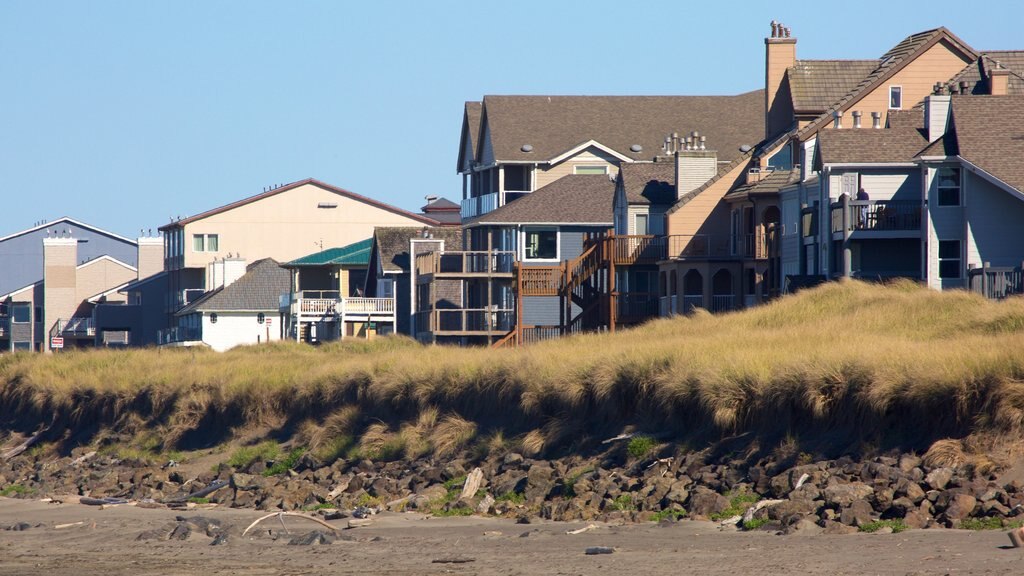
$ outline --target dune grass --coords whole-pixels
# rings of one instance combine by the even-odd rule
[[[513,446],[531,454],[574,448],[629,426],[648,432],[673,432],[679,437],[719,438],[744,432],[865,445],[927,445],[936,439],[980,433],[1020,433],[1024,420],[1024,298],[994,303],[965,292],[936,293],[906,281],[883,286],[854,282],[831,283],[745,312],[664,319],[612,334],[581,335],[513,350],[424,346],[400,337],[309,346],[291,343],[244,347],[220,354],[201,349],[175,349],[71,351],[55,355],[0,354],[0,416],[8,427],[28,428],[55,420],[64,428],[94,425],[137,433],[159,433],[167,448],[217,444],[249,426],[266,427],[325,454],[348,450],[354,455],[388,459],[433,453],[443,455],[474,446],[490,449]]]

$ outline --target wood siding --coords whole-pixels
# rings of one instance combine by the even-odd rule
[[[732,186],[745,172],[750,162],[743,162],[736,166],[721,178],[704,190],[689,202],[677,209],[668,213],[666,235],[685,235],[703,233],[712,233],[729,234],[728,210],[721,207],[722,199]],[[708,221],[718,207],[718,217]]]
[[[577,154],[557,164],[551,165],[540,165],[535,172],[535,189],[538,189],[564,176],[573,174],[576,165],[592,166],[600,165],[608,167],[608,173],[613,176],[617,174],[619,159],[595,147],[591,146],[581,151]]]

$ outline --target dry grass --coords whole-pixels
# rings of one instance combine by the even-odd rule
[[[674,431],[681,436],[713,437],[748,431],[807,439],[840,437],[846,442],[880,446],[902,443],[924,449],[936,440],[980,433],[1019,434],[1024,429],[1024,298],[992,303],[965,292],[936,293],[907,282],[884,286],[845,282],[829,284],[746,312],[659,320],[612,335],[582,335],[513,351],[421,346],[403,338],[337,343],[316,348],[288,343],[241,348],[222,354],[197,349],[69,352],[53,356],[22,354],[0,355],[0,417],[24,429],[55,417],[65,428],[94,423],[109,427],[129,426],[158,431],[169,446],[215,440],[255,426],[300,433],[312,445],[324,445],[342,436],[358,438],[366,453],[449,454],[475,441],[504,446],[507,438],[517,438],[524,450],[538,453],[583,435],[595,436],[636,424],[649,431]]]

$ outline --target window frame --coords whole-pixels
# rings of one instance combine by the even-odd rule
[[[595,165],[597,164],[575,164],[573,167],[573,175],[608,175],[609,171],[609,168],[607,164]],[[585,171],[581,172],[580,169],[601,169],[603,172],[597,172],[595,171],[591,172]]]
[[[18,302],[13,302],[10,307],[10,316],[12,324],[32,324],[32,316],[33,308],[30,303]],[[18,320],[18,310],[24,310],[26,320]]]
[[[634,216],[634,234],[639,235],[651,235],[651,219],[649,213],[636,213]],[[641,234],[639,225],[642,218],[645,223],[644,226],[645,230]]]
[[[194,233],[192,236],[192,253],[208,253],[219,252],[219,233]]]
[[[520,260],[524,262],[560,262],[560,232],[557,227],[547,226],[528,226],[523,228],[521,235],[520,248]],[[549,258],[527,257],[527,242],[529,234],[534,233],[543,233],[545,232],[552,232],[555,236],[555,249],[553,258]]]
[[[963,246],[960,239],[949,239],[945,240],[938,240],[938,276],[940,280],[959,280],[963,278]],[[956,249],[956,256],[943,256],[943,244],[950,245],[955,243]],[[944,273],[945,264],[951,264],[956,262],[956,276],[948,275]]]
[[[902,85],[890,85],[889,90],[888,109],[893,110],[902,110]],[[893,106],[893,97],[894,93],[898,95],[898,102],[896,106]]]
[[[963,203],[962,191],[963,187],[963,172],[959,166],[940,166],[935,173],[936,201],[936,205],[940,207],[961,207]],[[943,170],[950,170],[955,172],[957,182],[955,187],[951,186],[945,186],[941,185],[942,179],[941,175]],[[956,190],[956,203],[943,202],[943,191],[951,191]]]

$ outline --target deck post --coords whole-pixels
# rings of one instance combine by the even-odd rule
[[[852,276],[852,246],[850,240],[852,232],[851,212],[849,204],[849,196],[844,194],[840,197],[842,208],[842,215],[843,233],[842,248],[843,252],[842,259],[842,275],[848,278]]]
[[[608,280],[609,284],[609,299],[608,303],[609,317],[609,329],[611,333],[615,332],[616,325],[617,303],[617,289],[615,263],[615,254],[614,245],[610,245],[610,254],[601,255],[606,257],[609,264]],[[610,241],[606,241],[606,247],[615,242],[613,237]]]
[[[522,304],[523,284],[521,264],[518,262],[513,262],[513,267],[515,272],[516,280],[515,310],[516,318],[515,330],[516,334],[516,347],[522,344]]]
[[[990,262],[984,261],[982,264],[981,291],[982,295],[986,298],[991,298],[990,291],[991,285],[990,287],[989,274]]]

